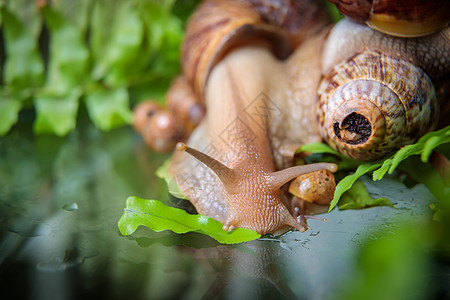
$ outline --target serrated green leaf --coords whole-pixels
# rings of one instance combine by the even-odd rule
[[[19,112],[22,106],[22,102],[8,97],[6,97],[0,90],[0,136],[6,134],[17,121]]]
[[[129,235],[136,231],[139,226],[144,226],[154,231],[170,230],[177,233],[196,232],[208,235],[221,243],[231,244],[240,243],[256,239],[261,236],[254,231],[243,228],[238,228],[230,232],[222,230],[223,225],[219,222],[211,218],[201,215],[191,215],[182,210],[164,205],[162,202],[154,200],[147,200],[136,197],[129,197],[126,203],[126,207],[124,213],[119,221],[118,225],[120,232],[124,235]]]
[[[363,182],[357,180],[348,191],[344,194],[339,202],[338,206],[340,210],[351,209],[359,209],[377,206],[387,206],[394,207],[391,201],[386,198],[381,197],[376,199],[370,196]]]
[[[421,158],[422,162],[427,162],[433,150],[439,146],[439,145],[450,142],[450,137],[446,138],[444,138],[440,136],[433,136],[431,137],[425,141],[421,155]]]
[[[63,16],[67,20],[72,24],[79,28],[81,32],[85,33],[91,17],[90,12],[95,1],[89,0],[60,0],[51,2],[51,6]],[[30,1],[26,0],[24,1]]]
[[[156,170],[155,174],[166,182],[168,188],[168,192],[176,198],[188,200],[188,198],[183,194],[175,180],[172,177],[169,173],[168,170],[170,162],[170,159],[168,159]]]
[[[392,163],[392,158],[389,158],[385,160],[380,168],[374,171],[373,174],[372,178],[374,181],[382,179],[388,171]]]
[[[50,46],[50,55],[47,80],[46,85],[46,94],[61,95],[67,95],[75,88],[80,86],[87,81],[89,54],[88,49],[84,41],[84,37],[82,31],[75,25],[71,23],[58,12],[46,5],[42,10],[45,21],[51,33]]]
[[[86,104],[89,115],[91,119],[98,128],[106,131],[125,124],[131,124],[132,118],[132,113],[129,107],[129,97],[126,88],[118,88],[111,90],[99,90],[86,96]]]
[[[30,5],[30,0],[15,0],[13,1],[8,1],[7,6],[6,6],[9,11],[18,18],[21,24],[23,25],[27,32],[37,39],[41,33],[42,27],[42,19],[39,13],[37,5]]]
[[[374,164],[366,163],[361,165],[360,165],[357,169],[354,174],[349,175],[344,178],[337,184],[332,202],[331,201],[329,211],[331,211],[336,205],[341,197],[343,193],[350,189],[356,180],[363,175],[381,166],[381,164]]]
[[[438,146],[445,143],[450,143],[450,126],[449,126],[437,131],[431,132],[421,137],[417,143],[402,147],[398,152],[393,155],[392,159],[392,163],[389,169],[389,174],[393,174],[392,173],[400,163],[408,157],[414,155],[422,155],[422,161],[427,162],[428,158],[432,151]]]
[[[450,125],[440,130],[429,133],[420,138],[418,142],[414,144],[405,146],[399,150],[394,155],[384,160],[383,164],[377,163],[367,163],[360,165],[355,173],[347,176],[341,180],[337,186],[333,200],[330,206],[330,211],[337,203],[341,195],[352,186],[350,185],[361,176],[368,172],[373,171],[372,180],[380,180],[387,174],[392,174],[401,162],[414,155],[421,155],[422,162],[426,162],[434,149],[440,145],[450,143]],[[447,196],[443,193],[441,188],[433,187],[432,181],[426,181],[419,179],[425,177],[418,174],[414,177],[420,182],[425,183],[435,196],[441,199]],[[411,174],[418,169],[413,170],[411,169],[407,172]],[[436,176],[437,172],[433,172]]]
[[[148,63],[148,51],[144,44],[144,25],[139,15],[139,12],[132,1],[97,1],[94,6],[93,19],[93,24],[91,28],[90,43],[95,65],[92,75],[92,79],[97,80],[104,79],[109,86],[117,87],[125,85],[135,76],[144,70]]]
[[[76,119],[79,102],[79,98],[81,94],[80,90],[75,90],[67,96],[39,96],[34,99],[36,108],[37,117],[34,126],[34,130],[36,133],[55,134],[59,136],[63,136],[76,127]]]
[[[37,38],[25,28],[21,21],[14,15],[4,8],[0,8],[2,17],[6,52],[6,57],[4,73],[5,82],[11,90],[23,93],[23,89],[37,87],[43,84],[44,78],[44,64],[38,50],[38,45]]]

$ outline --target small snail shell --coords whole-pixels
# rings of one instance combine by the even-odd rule
[[[182,139],[183,135],[183,129],[180,124],[173,115],[170,111],[161,110],[155,113],[149,120],[142,132],[143,137],[145,142],[153,149],[158,152],[166,152],[174,150],[176,143]]]
[[[298,177],[292,181],[289,187],[289,192],[302,200],[321,205],[327,205],[332,201],[334,193],[336,186],[336,182],[333,173],[327,170],[321,170],[315,172],[309,173]]]
[[[205,115],[206,111],[204,106],[199,100],[194,93],[191,86],[187,81],[185,76],[178,76],[172,83],[170,88],[166,96],[168,108],[179,120],[179,122],[184,124],[188,131],[190,131],[198,125]]]
[[[140,103],[134,108],[133,121],[133,126],[136,131],[140,133],[143,131],[149,119],[157,112],[162,110],[162,108],[160,104],[155,101],[144,101]]]
[[[420,68],[404,60],[373,51],[367,50],[335,66],[332,70],[322,81],[319,88],[319,125],[322,129],[322,135],[329,145],[352,158],[365,161],[379,159],[405,144],[413,143],[416,139],[437,126],[439,115],[439,107],[435,89],[428,75]]]
[[[180,141],[184,134],[184,130],[182,126],[171,112],[163,109],[156,101],[145,101],[138,104],[134,110],[133,128],[141,134],[144,140],[149,147],[158,152],[165,152],[172,151],[174,148],[176,143]]]
[[[217,0],[203,1],[188,21],[185,38],[182,48],[182,64],[184,73],[199,97],[203,99],[203,90],[211,69],[224,55],[234,47],[253,44],[262,44],[268,46],[278,58],[286,58],[297,45],[308,37],[316,33],[330,23],[331,19],[325,10],[321,8],[320,2],[315,0],[304,0],[300,1],[286,0],[273,1],[261,0],[233,0],[229,1]]]
[[[446,0],[402,0],[398,1],[384,0],[353,0],[349,1],[337,0],[328,0],[336,5],[340,13],[357,22],[365,23],[371,28],[391,35],[405,37],[414,37],[427,35],[445,27],[450,23],[450,1]]]

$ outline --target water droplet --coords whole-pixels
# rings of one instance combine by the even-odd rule
[[[79,209],[77,208],[79,208],[77,203],[75,202],[72,203],[63,205],[62,208],[63,209],[69,211],[74,211]]]

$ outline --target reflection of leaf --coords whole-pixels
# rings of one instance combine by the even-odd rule
[[[254,231],[243,228],[238,228],[230,232],[222,230],[223,225],[219,222],[211,218],[201,215],[191,215],[180,209],[166,206],[162,202],[154,200],[147,200],[134,197],[128,197],[125,211],[118,223],[120,232],[124,235],[129,235],[136,231],[137,228],[142,225],[147,227],[154,231],[172,230],[176,233],[196,232],[208,235],[220,242],[230,244],[239,243],[259,238],[261,236]]]
[[[345,193],[345,197],[342,198],[338,205],[340,210],[351,209],[358,209],[371,207],[378,206],[388,206],[395,207],[388,199],[384,198],[379,198],[375,199],[369,195],[366,186],[360,181],[358,181],[353,184],[352,188]]]
[[[91,119],[97,127],[103,130],[108,130],[124,124],[130,124],[132,116],[129,110],[128,91],[124,88],[118,88],[114,90],[100,90],[86,96],[86,105]]]
[[[220,245],[217,241],[195,233],[177,234],[173,233],[169,235],[164,235],[156,237],[151,238],[147,237],[136,237],[135,239],[139,246],[145,248],[157,243],[161,244],[168,247],[176,245],[181,245],[186,246],[192,248],[199,249],[212,247],[216,247]]]

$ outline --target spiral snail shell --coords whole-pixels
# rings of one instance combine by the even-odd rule
[[[254,44],[263,44],[267,47],[279,58],[286,58],[294,48],[309,37],[315,34],[325,26],[331,23],[331,19],[324,9],[320,1],[308,0],[297,1],[291,0],[272,1],[262,0],[233,0],[229,1],[215,0],[209,0],[201,3],[188,22],[186,30],[186,35],[182,48],[182,57],[181,61],[184,73],[199,97],[203,97],[204,87],[209,74],[214,65],[229,51],[235,47]]]
[[[169,105],[169,111],[185,125],[189,109],[200,104],[207,112],[198,124],[189,136],[182,137],[186,144],[179,144],[170,162],[169,171],[185,196],[192,202],[198,212],[212,217],[224,224],[224,231],[239,227],[253,229],[262,234],[278,232],[290,227],[303,231],[307,228],[305,220],[298,220],[291,199],[283,185],[302,174],[327,170],[330,178],[337,168],[334,164],[292,166],[295,151],[302,144],[324,140],[334,148],[348,156],[361,160],[375,160],[385,156],[395,149],[412,142],[436,126],[450,95],[450,48],[448,28],[426,36],[408,39],[390,36],[345,19],[332,27],[328,15],[315,0],[292,1],[288,0],[237,0],[227,1],[209,0],[202,3],[189,21],[182,51],[182,65],[187,84],[181,85],[192,89],[176,100],[184,105]],[[322,204],[330,200],[329,195],[321,200],[319,188],[313,194]],[[334,186],[311,181],[323,190],[330,191]]]
[[[293,180],[290,184],[288,191],[300,199],[312,203],[316,203],[322,205],[327,205],[332,201],[336,185],[335,180],[333,173],[327,170],[322,170],[299,176]]]
[[[365,51],[348,60],[336,65],[328,76],[322,80],[319,90],[319,121],[324,139],[329,145],[350,157],[360,160],[371,160],[378,159],[388,154],[399,146],[412,143],[420,136],[436,128],[439,115],[439,108],[435,89],[429,77],[423,70],[404,60],[373,51]]]
[[[332,3],[335,4],[341,14],[355,21],[367,24],[371,28],[391,35],[403,37],[416,37],[430,34],[439,30],[447,26],[450,22],[450,2],[446,0],[402,0],[398,1],[382,0],[328,0]]]
[[[318,117],[321,135],[330,146],[350,157],[360,160],[376,160],[384,157],[394,150],[414,142],[421,136],[437,127],[441,111],[440,107],[448,103],[448,83],[445,78],[450,71],[450,44],[448,38],[449,28],[426,37],[416,38],[403,38],[389,37],[366,27],[344,19],[332,29],[324,48],[322,64],[323,76],[318,89]],[[344,50],[336,53],[337,48]]]

